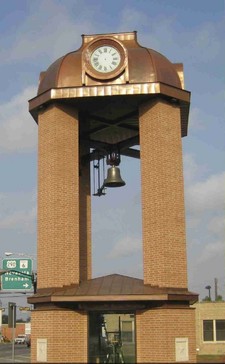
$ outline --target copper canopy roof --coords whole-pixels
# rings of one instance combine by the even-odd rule
[[[80,142],[93,149],[93,153],[86,156],[88,160],[95,159],[95,154],[100,152],[106,155],[113,148],[120,151],[120,154],[136,158],[140,158],[140,152],[133,147],[139,144],[139,104],[145,101],[158,96],[180,108],[181,136],[186,136],[187,132],[190,98],[190,92],[184,90],[183,73],[183,64],[173,64],[163,55],[152,49],[138,45],[136,31],[126,33],[115,33],[98,35],[82,35],[82,44],[80,48],[63,56],[54,62],[46,71],[41,73],[37,96],[29,101],[29,110],[34,118],[38,123],[38,115],[41,110],[51,103],[65,103],[79,109],[79,121],[83,124],[88,125],[88,129],[80,136]],[[93,42],[100,42],[106,39],[117,42],[124,48],[125,56],[124,68],[121,73],[110,79],[101,79],[93,77],[88,71],[85,55]]]
[[[102,37],[107,36],[113,37],[122,41],[128,51],[129,73],[129,83],[163,83],[181,89],[183,88],[182,81],[179,76],[178,71],[182,71],[182,64],[173,64],[163,55],[156,51],[139,45],[136,38],[136,32],[132,33],[114,34],[102,35]],[[52,88],[79,87],[83,85],[82,76],[82,54],[87,44],[95,38],[101,38],[101,36],[97,35],[95,36],[83,36],[83,44],[78,50],[68,53],[57,60],[48,68],[46,72],[41,73],[40,82],[38,90],[38,95]],[[116,80],[110,81],[95,81],[94,84],[121,84],[121,78],[117,78]],[[88,84],[91,84],[90,79]]]
[[[29,303],[48,302],[110,302],[133,301],[159,301],[170,300],[191,301],[193,302],[197,300],[197,294],[190,292],[186,289],[170,288],[161,288],[157,286],[152,286],[144,283],[142,279],[135,278],[117,274],[112,274],[105,276],[96,278],[81,282],[79,285],[72,285],[67,287],[48,289],[41,289],[32,297],[28,298]]]

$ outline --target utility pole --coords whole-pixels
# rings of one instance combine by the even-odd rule
[[[214,279],[215,287],[215,301],[217,301],[218,293],[218,279],[216,278]]]
[[[8,327],[11,328],[12,328],[12,361],[14,364],[15,360],[15,337],[16,319],[16,303],[12,302],[8,302]]]

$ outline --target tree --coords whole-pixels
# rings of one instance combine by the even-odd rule
[[[206,296],[203,300],[202,298],[202,302],[212,302],[211,298],[208,296]]]
[[[221,295],[217,295],[216,299],[214,300],[218,302],[219,302],[223,301],[223,297]]]

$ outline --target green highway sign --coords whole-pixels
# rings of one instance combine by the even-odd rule
[[[18,259],[9,258],[11,259],[3,259],[2,264],[2,269],[4,270],[8,270],[8,272],[7,272],[1,276],[1,286],[2,290],[29,290],[33,289],[31,276],[32,274],[32,259],[28,258]],[[9,271],[12,270],[12,272]]]

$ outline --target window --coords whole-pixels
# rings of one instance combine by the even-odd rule
[[[213,320],[204,320],[203,323],[203,341],[214,341],[213,330]]]
[[[225,320],[203,320],[203,341],[210,342],[212,342],[225,341]]]
[[[216,320],[216,341],[225,341],[225,320]]]
[[[123,342],[133,342],[133,321],[124,321],[120,322],[122,323],[122,338]]]

